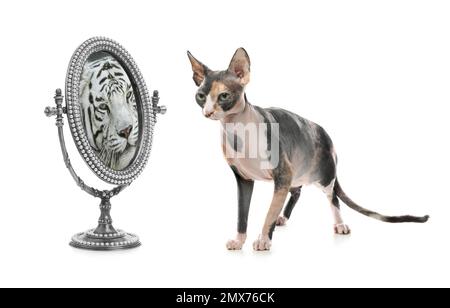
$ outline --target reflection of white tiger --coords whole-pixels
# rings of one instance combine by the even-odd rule
[[[105,56],[98,60],[86,63],[84,67],[82,79],[80,86],[80,104],[82,108],[82,117],[89,142],[101,160],[109,167],[116,170],[122,170],[128,166],[134,157],[139,134],[137,107],[132,86],[130,81],[126,73],[119,63],[111,56]]]

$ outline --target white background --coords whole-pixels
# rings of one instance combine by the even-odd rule
[[[0,286],[227,287],[375,286],[380,287],[420,286],[450,286],[449,194],[450,152],[448,109],[450,94],[450,4],[446,1],[167,1],[41,1],[4,2],[0,3],[1,176],[0,227]],[[306,187],[288,226],[275,232],[272,252],[252,252],[251,244],[258,235],[271,198],[272,183],[256,183],[251,209],[248,242],[240,253],[225,250],[225,241],[235,235],[236,213],[236,190],[234,177],[222,158],[218,123],[206,120],[194,100],[195,87],[186,53],[187,49],[212,69],[225,69],[236,48],[244,46],[252,59],[252,75],[247,94],[251,102],[264,107],[277,106],[291,110],[322,125],[333,138],[339,157],[338,172],[341,184],[348,194],[363,206],[387,214],[431,214],[428,224],[391,225],[367,218],[343,206],[343,216],[354,232],[348,237],[335,237],[332,232],[332,219],[326,197],[314,187]],[[84,40],[97,35],[113,38],[125,46],[138,63],[150,89],[158,89],[169,112],[158,119],[150,162],[141,177],[113,201],[114,226],[139,234],[144,245],[136,250],[103,253],[78,250],[67,245],[72,234],[95,226],[99,214],[97,201],[76,187],[62,161],[54,119],[44,118],[43,107],[52,104],[55,87],[63,88],[67,66],[72,53]],[[67,142],[75,168],[88,183],[104,188],[81,160],[68,133]]]

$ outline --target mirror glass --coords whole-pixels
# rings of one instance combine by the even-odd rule
[[[136,155],[140,137],[138,106],[133,84],[127,72],[118,60],[110,53],[103,51],[99,51],[90,54],[84,65],[80,81],[79,100],[82,124],[89,143],[97,157],[108,167],[117,171],[124,170],[132,164]]]

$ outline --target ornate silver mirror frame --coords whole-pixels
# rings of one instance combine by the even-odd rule
[[[110,212],[111,207],[110,198],[118,194],[139,176],[146,164],[151,150],[153,133],[157,113],[165,114],[166,110],[165,106],[158,106],[159,99],[158,92],[154,91],[151,98],[143,78],[131,55],[119,44],[112,40],[100,37],[95,37],[84,42],[75,52],[70,62],[66,80],[66,106],[63,108],[63,98],[61,89],[56,89],[55,102],[57,107],[47,107],[44,112],[48,117],[55,116],[59,139],[65,164],[75,181],[81,189],[93,196],[101,199],[100,209],[101,213],[97,228],[74,235],[70,244],[74,247],[97,250],[110,250],[132,248],[140,245],[139,239],[136,235],[117,230],[113,227]],[[136,152],[129,165],[119,170],[114,169],[106,164],[93,149],[85,130],[83,126],[82,113],[79,100],[81,95],[80,85],[84,67],[90,56],[100,52],[107,54],[116,60],[124,70],[132,85],[132,89],[136,102],[139,130],[139,137],[136,145]],[[89,186],[77,175],[71,164],[65,143],[63,129],[64,119],[63,114],[67,114],[68,122],[73,139],[80,154],[93,172],[106,183],[118,185],[110,190],[99,190]]]

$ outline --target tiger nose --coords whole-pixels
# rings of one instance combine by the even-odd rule
[[[119,131],[118,135],[123,138],[128,139],[129,136],[132,130],[132,125],[131,125],[127,127],[126,128],[121,130],[122,131]]]

